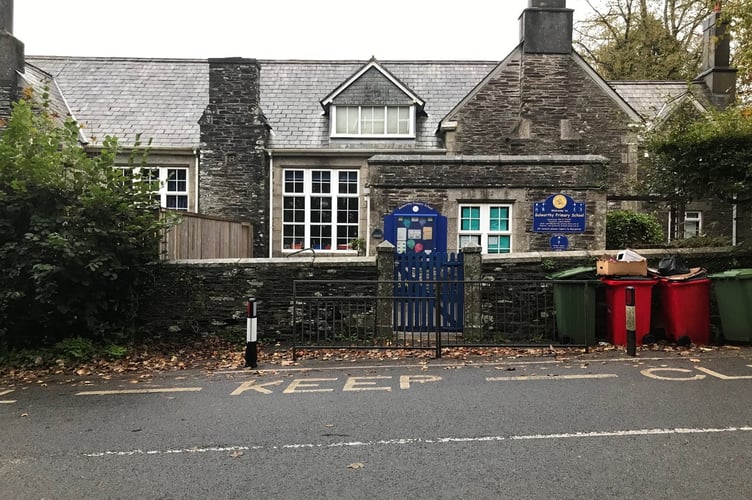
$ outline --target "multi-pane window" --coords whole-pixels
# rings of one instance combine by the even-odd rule
[[[702,231],[702,213],[698,211],[686,211],[684,217],[684,237],[689,238],[701,235]]]
[[[461,248],[472,242],[482,247],[484,254],[511,253],[511,205],[480,204],[478,205],[461,205],[459,209],[459,247]]]
[[[411,106],[333,106],[333,120],[334,124],[332,134],[334,136],[413,136],[413,110]]]
[[[145,182],[149,184],[149,188],[154,192],[154,199],[158,202],[161,207],[179,210],[188,210],[189,185],[188,178],[188,168],[182,168],[152,167],[144,168],[140,167],[136,168],[124,168],[120,167],[124,177],[132,181]]]
[[[346,170],[285,170],[283,176],[283,230],[282,247],[286,250],[309,248],[324,250],[348,250],[351,241],[358,238],[359,210],[358,172]]]
[[[159,193],[163,198],[161,205],[171,209],[184,210],[188,210],[188,169],[182,168],[161,169],[166,171],[166,190]]]

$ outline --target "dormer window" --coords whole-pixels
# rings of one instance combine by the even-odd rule
[[[371,139],[412,139],[416,137],[416,115],[424,112],[425,102],[373,58],[335,89],[321,101],[324,113],[329,119],[330,138]]]
[[[331,109],[332,119],[331,137],[370,137],[374,138],[387,137],[402,137],[409,138],[414,137],[415,106],[339,106],[333,105]]]

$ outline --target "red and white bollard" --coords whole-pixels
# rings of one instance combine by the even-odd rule
[[[257,315],[256,298],[249,298],[247,305],[247,337],[245,357],[245,367],[256,368],[257,366]]]

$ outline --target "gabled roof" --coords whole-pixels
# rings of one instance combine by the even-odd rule
[[[367,63],[322,100],[321,104],[326,111],[335,98],[355,83],[366,73],[372,69],[380,73],[411,100],[418,108],[422,109],[425,103],[422,99],[406,86],[396,77],[388,71],[372,57]]]
[[[202,60],[59,57],[43,57],[27,56],[27,61],[52,75],[60,86],[73,115],[83,127],[82,131],[90,145],[100,144],[106,135],[117,136],[122,146],[131,146],[140,132],[143,144],[151,137],[155,148],[183,148],[198,147],[200,140],[198,121],[209,99],[209,81],[208,61]]]
[[[507,55],[505,59],[498,63],[474,86],[472,90],[465,95],[448,111],[446,115],[442,117],[438,124],[439,128],[448,122],[454,120],[456,113],[460,110],[490,81],[494,78],[513,60],[520,57],[521,51],[521,43]]]
[[[61,124],[69,117],[75,120],[75,116],[72,112],[67,102],[56,81],[52,75],[37,67],[26,62],[24,69],[24,73],[19,73],[19,82],[22,92],[27,88],[31,89],[31,97],[33,101],[39,104],[46,100],[46,105],[54,120]],[[79,129],[79,141],[83,143],[87,142],[83,133]]]
[[[512,61],[519,61],[522,56],[522,44],[520,44],[508,54],[506,58],[503,60],[480,81],[477,86],[452,108],[440,122],[440,126],[450,126],[455,118],[455,114],[460,110],[487,84],[507,68]],[[573,51],[570,55],[574,62],[581,67],[586,74],[608,95],[609,95],[616,105],[620,107],[631,120],[638,122],[642,120],[641,116],[635,111],[629,102],[614,90],[577,52]]]
[[[610,81],[609,85],[626,101],[636,110],[645,121],[652,122],[668,111],[667,104],[683,96],[692,97],[700,105],[707,109],[707,88],[699,82],[673,81]],[[671,111],[676,107],[670,107]]]

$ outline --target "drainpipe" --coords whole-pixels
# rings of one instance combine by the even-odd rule
[[[199,210],[199,164],[200,166],[199,153],[198,148],[193,148],[194,160],[194,209],[195,213],[200,213]]]
[[[371,226],[371,210],[370,191],[370,187],[364,188],[366,203],[366,233],[363,237],[366,243],[365,254],[366,256],[370,255],[370,233],[369,233]]]
[[[732,246],[737,246],[737,205],[735,202],[732,206]],[[733,196],[734,200],[736,200],[736,195]]]
[[[273,243],[274,239],[273,222],[273,173],[274,169],[273,164],[273,153],[271,150],[267,150],[269,157],[269,208],[267,218],[268,216],[268,228],[269,226],[268,235],[268,254],[270,258],[273,256]]]

